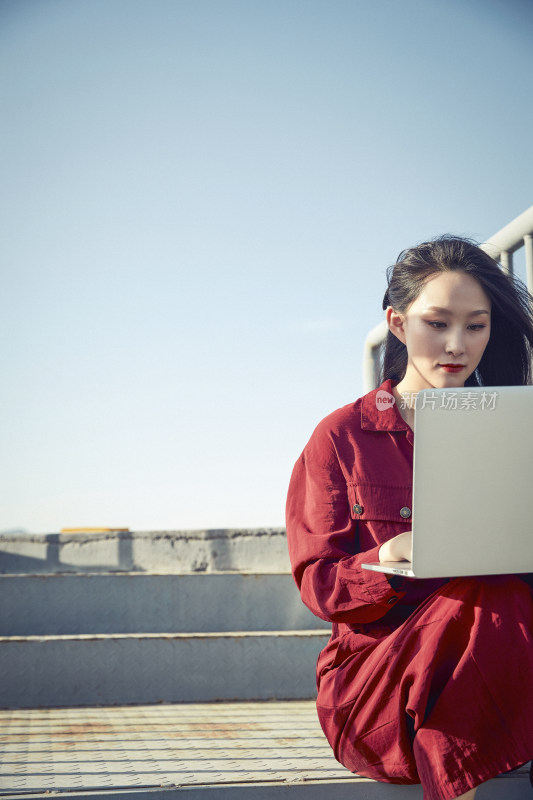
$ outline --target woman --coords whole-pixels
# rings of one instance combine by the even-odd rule
[[[533,758],[533,598],[527,575],[415,581],[361,569],[362,562],[411,559],[410,509],[411,505],[414,409],[419,389],[528,384],[530,379],[533,332],[532,306],[526,288],[502,272],[493,260],[469,240],[443,237],[403,252],[388,273],[389,283],[383,304],[389,329],[380,387],[321,421],[294,467],[287,500],[287,534],[293,572],[304,602],[317,616],[332,622],[332,637],[317,661],[318,718],[338,760],[354,773],[390,783],[423,783],[425,800],[473,799],[477,786],[503,772],[517,768]],[[389,392],[395,403],[378,404],[377,392]]]

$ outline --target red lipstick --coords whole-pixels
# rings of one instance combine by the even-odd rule
[[[461,364],[451,364],[446,363],[448,364],[440,364],[439,366],[447,372],[454,373],[460,372],[463,368],[464,370],[465,365]]]

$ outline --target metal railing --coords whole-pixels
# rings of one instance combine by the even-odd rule
[[[533,205],[488,239],[480,247],[499,263],[508,274],[513,274],[513,254],[521,248],[525,247],[526,281],[529,292],[533,294]],[[367,334],[364,346],[363,369],[363,377],[364,393],[370,391],[378,385],[382,348],[388,332],[388,328],[385,319]]]

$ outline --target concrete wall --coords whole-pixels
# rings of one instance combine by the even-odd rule
[[[233,571],[272,573],[290,573],[285,530],[281,528],[261,528],[257,529],[221,529],[178,531],[87,533],[13,534],[0,536],[0,574],[22,573],[109,572],[152,572],[174,574],[190,574]]]

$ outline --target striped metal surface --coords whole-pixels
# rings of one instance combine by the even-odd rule
[[[281,800],[287,797],[299,800],[422,800],[421,787],[382,784],[352,775],[336,762],[319,726],[313,701],[201,704],[16,710],[0,712],[0,796],[4,799],[47,798],[59,792],[63,800],[105,800],[110,797],[132,800],[172,800],[184,794],[200,800]],[[526,768],[498,778],[480,787],[476,800],[523,800],[532,796]]]
[[[312,701],[287,703],[167,705],[95,708],[33,709],[0,712],[0,740],[2,755],[0,786],[2,792],[70,791],[76,789],[169,787],[197,785],[287,781],[316,779],[345,778],[350,774],[336,762],[321,732]]]

